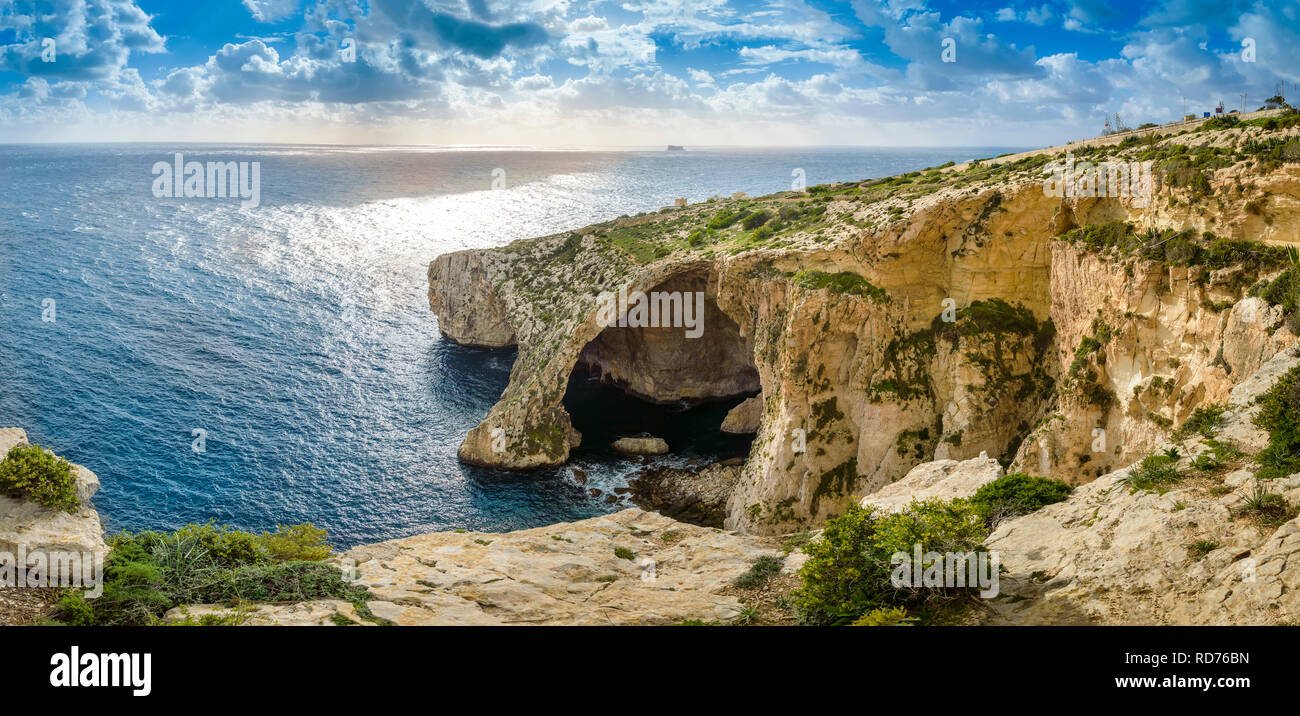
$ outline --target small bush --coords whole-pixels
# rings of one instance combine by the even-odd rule
[[[750,214],[749,210],[737,210],[725,209],[714,216],[705,227],[711,230],[719,230],[726,229]]]
[[[742,228],[745,230],[754,230],[766,223],[772,217],[771,213],[765,210],[752,213],[745,217],[742,222]]]
[[[1212,437],[1222,421],[1227,406],[1220,404],[1209,404],[1196,408],[1193,412],[1174,434],[1175,438],[1182,439],[1198,434],[1207,438]]]
[[[1270,436],[1269,445],[1256,456],[1256,461],[1264,468],[1255,475],[1262,479],[1287,476],[1300,470],[1300,366],[1296,366],[1283,376],[1257,400],[1261,407],[1253,420],[1256,425],[1268,431]]]
[[[991,526],[1004,519],[1034,511],[1044,506],[1067,499],[1073,488],[1060,480],[1015,473],[999,478],[979,488],[970,500],[984,517],[987,523]]]
[[[1261,528],[1277,528],[1300,514],[1300,509],[1288,503],[1282,495],[1269,491],[1262,480],[1256,479],[1254,486],[1250,492],[1243,496],[1242,502],[1237,508],[1237,514],[1252,517]]]
[[[329,556],[324,531],[309,524],[280,526],[276,532],[257,535],[211,524],[191,524],[169,533],[149,532],[115,535],[107,540],[110,550],[104,564],[103,596],[88,602],[77,590],[64,593],[57,606],[56,616],[60,623],[75,625],[150,625],[160,623],[162,615],[173,607],[199,603],[283,602],[338,598],[362,605],[369,596],[365,589],[350,584],[338,568],[312,559]]]
[[[748,571],[735,579],[734,584],[741,588],[754,588],[763,584],[771,577],[779,573],[782,567],[781,560],[771,556],[764,556],[757,559]]]
[[[1154,454],[1146,457],[1132,470],[1125,476],[1119,480],[1120,484],[1127,485],[1132,491],[1157,489],[1178,482],[1181,478],[1175,465],[1178,459],[1162,454]]]
[[[331,547],[325,543],[326,531],[309,523],[295,525],[278,525],[276,533],[263,533],[257,542],[271,559],[277,561],[318,561],[326,559],[331,555]]]
[[[827,521],[822,539],[811,542],[805,548],[810,557],[800,572],[802,585],[794,595],[796,611],[801,622],[815,624],[849,624],[877,608],[946,601],[958,596],[955,590],[896,587],[890,582],[893,555],[897,552],[912,553],[915,545],[920,545],[923,552],[974,552],[982,549],[981,542],[987,534],[983,519],[974,506],[966,500],[914,502],[902,513],[884,514],[851,503],[844,514]]]
[[[0,464],[0,493],[10,497],[30,499],[50,509],[69,512],[75,511],[79,506],[75,488],[76,483],[71,464],[38,446],[18,445],[12,448]]]
[[[815,270],[805,270],[793,275],[792,280],[795,284],[805,288],[814,290],[827,289],[836,294],[848,294],[866,297],[876,303],[885,303],[889,301],[887,291],[872,284],[861,276],[850,272],[840,272],[832,274]]]
[[[615,547],[614,551],[615,557],[631,561],[634,559],[634,554],[631,549],[624,547]]]
[[[1193,560],[1198,560],[1202,558],[1219,547],[1219,543],[1212,540],[1199,540],[1186,546],[1190,555]]]
[[[893,607],[891,608],[875,609],[863,615],[850,625],[855,626],[912,626],[917,619],[908,615],[907,610],[902,607]]]
[[[295,561],[263,565],[252,565],[217,573],[203,585],[186,594],[186,603],[227,603],[239,601],[270,602],[298,602],[322,599],[342,599],[350,601],[362,595],[364,590],[348,582],[341,571],[334,566],[318,562]]]

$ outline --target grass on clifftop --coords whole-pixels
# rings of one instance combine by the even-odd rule
[[[1139,235],[1131,224],[1116,221],[1080,227],[1065,233],[1057,238],[1093,253],[1106,254],[1119,258],[1137,257],[1142,260],[1160,261],[1177,266],[1201,266],[1213,270],[1239,266],[1251,274],[1284,266],[1288,258],[1284,248],[1251,241],[1224,239],[1208,231],[1199,235],[1193,230],[1163,230],[1149,229]]]
[[[71,464],[38,446],[17,445],[13,447],[0,463],[0,493],[10,497],[30,499],[50,509],[69,512],[75,511],[79,506],[76,491],[76,483]]]
[[[828,273],[816,270],[805,270],[792,275],[792,282],[806,289],[815,290],[827,289],[834,294],[845,294],[865,297],[877,304],[887,303],[889,299],[887,292],[872,284],[860,275],[850,272]]]
[[[370,594],[363,588],[349,583],[340,569],[320,561],[330,556],[330,548],[324,541],[326,532],[309,524],[282,526],[273,533],[253,534],[211,524],[191,524],[171,533],[147,532],[117,535],[109,539],[110,552],[105,562],[103,596],[87,600],[83,590],[67,590],[58,603],[54,624],[79,625],[161,625],[163,613],[174,607],[206,603],[225,603],[236,609],[231,617],[203,619],[202,625],[238,624],[241,605],[250,602],[295,602],[334,598],[354,603],[359,614],[369,614],[364,605]]]

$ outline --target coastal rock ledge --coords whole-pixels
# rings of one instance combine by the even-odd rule
[[[761,556],[780,556],[779,543],[686,524],[640,509],[628,509],[606,516],[507,533],[444,532],[421,535],[355,548],[333,560],[341,569],[355,570],[356,582],[376,596],[366,604],[375,617],[400,625],[671,625],[688,621],[727,622],[742,614],[738,597],[721,593]],[[324,600],[288,605],[257,605],[244,623],[248,625],[319,625],[365,623],[350,604]],[[170,619],[231,611],[222,605],[194,605],[168,613]]]
[[[80,554],[94,554],[102,558],[108,551],[98,513],[89,504],[100,485],[97,476],[86,467],[72,464],[79,508],[72,512],[54,510],[27,499],[0,495],[0,552],[16,555],[21,549],[27,554],[58,552],[74,552]],[[29,444],[25,431],[20,428],[1,428],[0,433],[0,460],[15,446]]]

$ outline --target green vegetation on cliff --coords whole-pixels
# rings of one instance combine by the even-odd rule
[[[1063,481],[1018,473],[1012,473],[998,478],[980,487],[970,499],[991,528],[1001,520],[1035,511],[1040,508],[1067,499],[1073,489]]]
[[[807,289],[814,290],[826,289],[835,294],[845,294],[866,297],[874,303],[880,304],[889,303],[888,294],[882,289],[871,284],[868,280],[857,274],[850,272],[829,273],[816,270],[807,270],[792,274],[791,279],[794,284]]]
[[[810,542],[805,548],[810,558],[801,569],[802,586],[795,594],[796,610],[801,621],[811,624],[847,624],[876,609],[898,606],[938,608],[958,597],[957,590],[896,587],[889,581],[893,570],[892,557],[897,551],[911,556],[915,545],[921,545],[921,552],[972,552],[984,550],[981,543],[986,534],[983,520],[972,503],[962,500],[946,501],[913,502],[903,513],[889,514],[851,504],[843,515],[828,520],[821,539]]]
[[[1239,267],[1252,274],[1281,267],[1286,262],[1286,252],[1284,248],[1264,244],[1260,242],[1225,239],[1206,231],[1199,235],[1193,230],[1163,230],[1149,229],[1139,235],[1131,224],[1117,221],[1080,227],[1065,233],[1057,238],[1093,253],[1105,254],[1118,258],[1136,257],[1142,260],[1160,261],[1177,266],[1202,266],[1211,270]]]
[[[50,509],[69,512],[77,510],[79,504],[76,493],[76,482],[71,464],[38,446],[15,445],[0,463],[0,493],[9,497],[30,499]]]
[[[1260,409],[1253,419],[1254,424],[1268,431],[1270,438],[1268,446],[1256,456],[1256,460],[1263,468],[1255,475],[1259,479],[1269,479],[1286,476],[1300,471],[1300,365],[1290,370],[1271,388],[1258,398]]]
[[[67,590],[58,603],[55,623],[74,625],[156,625],[162,623],[162,614],[174,607],[205,603],[223,603],[237,609],[246,602],[297,602],[324,599],[341,599],[357,605],[359,614],[367,614],[363,603],[371,597],[364,588],[351,584],[340,569],[321,561],[331,555],[324,531],[309,524],[281,526],[273,533],[253,534],[211,524],[191,524],[169,533],[149,532],[111,536],[104,571],[103,595],[88,601],[81,590]]]

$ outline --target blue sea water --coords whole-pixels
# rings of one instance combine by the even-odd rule
[[[588,438],[569,467],[516,474],[461,465],[455,458],[460,438],[483,417],[507,383],[514,351],[464,348],[442,338],[427,303],[426,264],[441,253],[547,234],[691,199],[742,191],[757,195],[790,188],[793,169],[802,168],[810,184],[880,176],[999,153],[1016,148],[818,149],[565,150],[248,145],[62,144],[0,146],[0,427],[23,426],[32,440],[94,470],[103,484],[94,502],[110,532],[173,527],[212,520],[255,531],[307,520],[326,528],[337,547],[445,529],[507,530],[587,517],[621,508],[605,500],[643,465],[605,450],[608,436],[645,430],[666,437],[675,450],[662,464],[746,453],[747,440],[721,437],[716,428],[729,405],[649,407],[610,388],[575,379],[567,403]],[[152,166],[178,152],[190,161],[260,161],[261,205],[242,209],[237,200],[154,198]],[[585,486],[574,481],[572,466],[589,474]],[[193,448],[201,430],[204,451]]]

